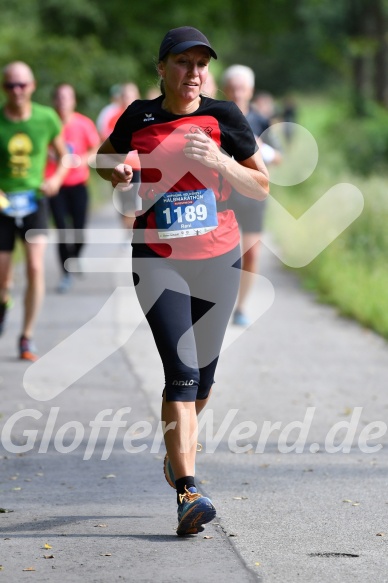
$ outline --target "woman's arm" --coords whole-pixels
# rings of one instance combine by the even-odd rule
[[[121,191],[131,187],[130,183],[133,177],[132,167],[124,162],[127,154],[118,154],[108,138],[103,143],[98,150],[96,160],[96,169],[98,174],[104,179],[111,182],[114,189],[118,184],[122,184]]]
[[[188,141],[184,148],[184,152],[187,157],[198,161],[205,165],[218,171],[239,193],[253,199],[264,200],[267,196],[269,192],[269,187],[268,172],[259,151],[247,159],[239,162],[225,154],[221,152],[216,143],[204,133],[199,133],[186,134],[185,137]]]
[[[68,153],[62,133],[54,138],[51,143],[59,162],[53,175],[48,178],[45,178],[39,189],[47,196],[50,197],[57,195],[60,188],[69,170],[62,162],[63,159]]]

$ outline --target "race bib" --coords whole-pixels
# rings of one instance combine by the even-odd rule
[[[0,209],[2,213],[8,216],[16,218],[22,218],[33,213],[33,212],[37,211],[38,207],[36,196],[36,191],[32,190],[22,191],[11,193],[5,193],[5,196],[2,196],[2,204],[0,204]]]
[[[186,237],[203,235],[215,229],[218,225],[216,200],[214,193],[211,189],[202,189],[193,191],[173,192],[165,193],[159,196],[154,206],[159,239],[166,239]]]

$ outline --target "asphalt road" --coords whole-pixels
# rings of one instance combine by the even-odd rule
[[[218,516],[198,537],[177,538],[175,493],[164,480],[162,469],[164,451],[158,426],[163,376],[153,340],[134,297],[130,276],[130,253],[120,245],[123,235],[117,215],[108,207],[94,217],[84,264],[85,273],[65,296],[54,293],[59,275],[54,244],[47,252],[47,296],[35,334],[42,358],[33,367],[16,359],[16,342],[20,325],[22,272],[15,270],[15,306],[10,313],[6,332],[0,341],[1,450],[0,507],[8,512],[0,512],[0,581],[15,583],[33,578],[42,582],[168,582],[260,581],[274,583],[388,582],[387,403],[388,362],[386,341],[352,322],[339,317],[332,308],[317,304],[313,296],[301,289],[296,276],[263,247],[260,276],[248,303],[253,325],[245,331],[229,326],[209,409],[203,413],[200,439],[204,450],[197,455],[197,477],[201,490],[212,498]],[[105,238],[98,229],[114,229]],[[115,415],[117,428],[117,434],[110,426]]]

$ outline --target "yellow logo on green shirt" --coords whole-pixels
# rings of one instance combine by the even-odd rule
[[[31,166],[31,160],[30,155],[33,149],[33,145],[29,135],[22,133],[16,133],[10,140],[8,144],[8,151],[10,154],[9,165],[11,169],[12,177],[22,178],[26,177]]]

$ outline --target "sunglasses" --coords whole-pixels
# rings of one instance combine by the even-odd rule
[[[30,83],[17,82],[11,83],[13,82],[5,82],[3,85],[4,89],[8,90],[12,90],[16,88],[25,89],[29,84]]]

